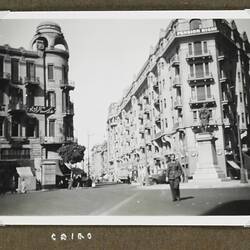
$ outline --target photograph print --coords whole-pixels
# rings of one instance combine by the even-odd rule
[[[211,216],[250,216],[250,119],[250,65],[250,19],[228,18],[214,18],[201,14],[199,18],[186,17],[170,18],[168,14],[155,19],[151,14],[146,18],[119,18],[119,13],[115,14],[116,18],[105,18],[101,13],[93,18],[40,18],[2,19],[0,25],[0,217],[27,216],[88,216],[100,217],[127,216],[132,225],[137,216],[169,218],[173,216],[197,216],[202,219]]]

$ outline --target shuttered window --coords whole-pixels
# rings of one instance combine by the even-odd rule
[[[195,67],[196,77],[200,78],[205,76],[204,75],[203,64],[195,64]]]
[[[206,99],[205,90],[205,86],[197,86],[197,100],[200,101],[205,100]]]
[[[201,42],[194,42],[194,55],[201,55],[202,53],[202,46]]]
[[[49,120],[49,135],[50,137],[54,137],[55,135],[55,120]]]
[[[29,80],[33,80],[34,82],[35,78],[35,66],[34,62],[26,62],[26,75]]]
[[[54,68],[53,64],[49,64],[48,67],[48,78],[49,80],[53,80],[54,78]]]

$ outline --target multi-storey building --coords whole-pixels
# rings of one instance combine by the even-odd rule
[[[101,176],[108,175],[108,176],[113,174],[111,170],[110,172],[108,161],[107,152],[107,143],[105,140],[102,144],[98,144],[93,147],[91,151],[92,151],[92,158],[90,166],[90,171],[92,176],[96,178],[100,178]]]
[[[108,119],[108,150],[109,164],[114,166],[119,176],[119,171],[126,169],[140,179],[144,178],[146,174],[152,174],[165,167],[167,156],[173,152],[177,155],[181,163],[187,170],[188,174],[192,176],[196,170],[198,153],[196,135],[200,132],[201,122],[199,118],[199,110],[205,106],[210,112],[209,126],[208,130],[212,133],[215,139],[213,145],[215,160],[214,164],[226,175],[227,173],[226,166],[228,158],[233,158],[238,161],[238,151],[237,126],[242,134],[246,134],[249,124],[249,103],[250,99],[249,84],[249,60],[250,46],[246,33],[240,34],[234,21],[230,22],[219,19],[197,19],[187,20],[177,19],[172,21],[166,29],[160,31],[160,38],[156,46],[152,48],[149,57],[136,78],[120,102],[111,104]]]
[[[73,122],[74,108],[73,104],[70,100],[70,91],[74,89],[74,84],[68,80],[68,64],[69,52],[67,43],[59,25],[50,22],[46,22],[39,25],[31,42],[30,51],[23,48],[13,48],[8,45],[0,46],[0,148],[1,152],[0,161],[0,171],[1,183],[7,186],[10,179],[19,174],[19,176],[34,176],[41,181],[44,186],[53,184],[56,170],[54,164],[58,164],[59,157],[57,153],[58,148],[65,143],[69,143],[74,140],[73,133]],[[50,173],[45,171],[50,167]],[[30,182],[31,188],[36,188]]]

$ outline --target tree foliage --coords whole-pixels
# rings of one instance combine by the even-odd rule
[[[69,163],[73,164],[79,162],[83,160],[84,156],[85,148],[86,150],[85,146],[79,145],[76,143],[73,144],[65,145],[59,148],[58,152],[60,156],[65,163]]]

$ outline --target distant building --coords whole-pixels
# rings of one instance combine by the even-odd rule
[[[103,176],[112,174],[112,171],[110,171],[108,163],[107,150],[107,143],[106,140],[103,144],[99,144],[94,146],[91,151],[92,155],[91,156],[91,162],[90,167],[91,175],[97,178],[99,178]]]
[[[197,166],[197,147],[196,134],[201,130],[201,123],[199,117],[199,111],[205,106],[210,114],[209,129],[216,139],[213,146],[213,150],[216,157],[215,163],[220,171],[227,175],[227,165],[228,159],[238,161],[237,119],[239,124],[242,139],[249,145],[249,136],[249,110],[250,96],[249,67],[250,45],[246,33],[240,34],[234,21],[230,23],[225,20],[217,19],[195,19],[189,20],[177,19],[172,21],[166,29],[160,31],[160,38],[156,46],[152,48],[149,56],[138,75],[119,103],[110,104],[108,119],[108,161],[118,174],[127,170],[139,180],[145,177],[145,173],[154,174],[166,167],[166,162],[170,153],[175,153],[187,171],[189,176],[193,175]]]
[[[31,42],[30,51],[23,48],[13,48],[8,45],[0,46],[0,148],[1,152],[0,161],[0,182],[6,182],[18,173],[20,177],[28,174],[35,177],[42,182],[42,186],[53,186],[55,175],[58,170],[58,161],[59,157],[57,153],[58,148],[66,143],[74,142],[73,125],[74,106],[70,99],[70,91],[75,89],[74,83],[68,80],[68,64],[69,52],[67,43],[59,25],[50,22],[46,22],[39,25]],[[34,189],[35,185],[31,184],[30,189]],[[24,166],[29,168],[24,171]]]

